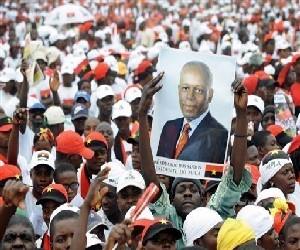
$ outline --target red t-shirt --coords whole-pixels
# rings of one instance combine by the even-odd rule
[[[299,107],[300,105],[300,82],[297,82],[292,85],[290,90],[294,105],[297,107]]]

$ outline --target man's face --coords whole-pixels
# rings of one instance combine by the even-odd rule
[[[35,245],[35,241],[34,236],[31,230],[23,225],[19,224],[20,225],[16,225],[9,227],[6,231],[4,237],[3,235],[2,248],[4,250],[18,249],[22,249],[29,250],[34,249]]]
[[[175,250],[176,248],[176,240],[175,236],[169,233],[164,232],[160,232],[162,233],[159,233],[149,240],[147,242],[144,248],[146,250],[155,250],[166,249]]]
[[[266,130],[269,125],[274,125],[275,123],[275,114],[271,112],[269,113],[267,113],[263,116],[261,124],[263,129]]]
[[[106,140],[107,140],[109,150],[111,147],[112,149],[112,147],[114,143],[114,136],[113,131],[111,127],[108,123],[104,122],[102,123],[100,123],[97,129],[98,129],[99,132],[102,133]]]
[[[94,155],[92,158],[92,159],[87,160],[87,165],[88,171],[92,174],[97,175],[100,170],[102,165],[107,161],[107,149],[104,147],[99,148],[101,149],[95,150],[94,151]]]
[[[33,188],[36,193],[41,194],[44,188],[51,184],[53,180],[53,170],[50,166],[46,165],[38,165],[32,169],[31,176],[32,181],[33,185]]]
[[[42,205],[43,217],[44,221],[48,227],[49,229],[50,217],[53,212],[59,205],[58,203],[52,200],[47,200],[45,201],[44,201]]]
[[[73,199],[76,195],[78,190],[78,182],[76,173],[72,171],[67,171],[60,173],[57,177],[56,183],[64,186],[67,192],[68,196],[68,200],[69,202],[73,200]]]
[[[181,76],[180,83],[178,87],[180,107],[182,111],[184,117],[189,121],[191,121],[197,118],[207,110],[213,96],[213,90],[209,88],[209,86],[205,83],[203,78],[195,68],[187,67],[182,71]]]
[[[100,123],[99,120],[95,119],[88,118],[85,122],[84,125],[84,136],[86,137],[92,132],[96,130],[96,128],[99,124]]]
[[[254,106],[248,106],[247,109],[247,116],[248,122],[252,121],[254,124],[254,131],[257,131],[260,123],[262,119],[262,115],[258,108]]]
[[[43,124],[44,120],[44,110],[40,109],[35,109],[30,112],[30,119],[31,123],[35,125],[39,125]]]
[[[114,120],[119,130],[119,132],[124,133],[128,132],[129,130],[130,119],[127,117],[118,117]]]
[[[132,118],[137,119],[138,119],[139,105],[141,98],[137,98],[130,103],[132,112]]]
[[[82,135],[84,131],[84,125],[87,118],[86,117],[83,117],[75,119],[71,122],[73,122],[75,129],[75,130],[78,134]]]
[[[116,188],[110,185],[104,185],[107,186],[109,188],[107,193],[105,195],[102,200],[102,208],[106,216],[109,216],[114,214],[120,211],[117,205],[118,196],[117,196],[116,192]]]
[[[11,131],[7,131],[9,132],[0,132],[0,147],[3,148],[7,148],[8,146],[9,139]]]
[[[132,146],[132,163],[133,169],[138,170],[136,171],[141,171],[140,156],[139,149],[139,145],[138,143],[134,143]]]
[[[182,182],[177,185],[175,189],[175,193],[173,201],[173,204],[178,214],[184,218],[193,210],[201,205],[201,199],[200,192],[197,186],[192,182]]]
[[[247,154],[246,163],[249,164],[257,166],[259,166],[260,163],[258,151],[255,145],[253,145],[247,148]]]
[[[103,98],[97,102],[98,104],[99,110],[100,108],[100,113],[104,115],[109,116],[112,114],[112,110],[113,102],[114,97],[112,96],[107,96]]]
[[[132,186],[128,186],[119,191],[118,196],[118,206],[120,210],[122,215],[125,216],[126,212],[133,206],[137,203],[138,199],[142,196],[143,190],[142,190],[139,188]]]

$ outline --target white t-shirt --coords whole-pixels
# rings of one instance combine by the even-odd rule
[[[78,89],[77,85],[73,82],[71,86],[72,87],[66,87],[62,85],[58,88],[58,93],[60,100],[63,105],[73,105],[74,101],[74,99],[75,95],[78,90]]]

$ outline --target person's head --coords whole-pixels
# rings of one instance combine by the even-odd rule
[[[181,232],[172,225],[172,223],[164,219],[157,219],[152,221],[151,221],[150,225],[147,225],[144,229],[142,233],[142,241],[143,249],[148,250],[153,250],[168,249],[175,250],[176,248],[176,241],[182,238]]]
[[[276,249],[279,245],[278,235],[275,231],[273,226],[274,220],[268,211],[262,207],[253,205],[247,205],[241,209],[238,213],[236,218],[244,221],[251,227],[255,234],[255,238],[257,242],[257,244],[267,250],[271,250]]]
[[[44,221],[49,228],[50,218],[50,217],[54,210],[65,203],[68,202],[68,197],[67,192],[63,185],[59,184],[51,184],[48,186],[43,190],[41,198],[36,202],[36,205],[40,205],[42,206],[43,216]]]
[[[32,105],[29,110],[29,120],[32,126],[33,130],[34,130],[42,125],[44,121],[44,114],[46,110],[45,106],[43,104],[39,103],[36,103]]]
[[[51,129],[45,128],[39,128],[38,132],[34,135],[33,144],[33,148],[35,151],[39,151],[44,150],[51,152],[53,145],[54,147],[55,141],[54,136],[50,130]]]
[[[293,163],[293,165],[295,172],[296,179],[300,178],[299,177],[300,171],[300,160],[299,162],[300,156],[300,135],[298,135],[294,137],[289,148],[287,152],[289,155]]]
[[[108,64],[100,61],[94,70],[94,74],[95,82],[96,80],[98,86],[103,85],[112,85],[114,81],[114,78],[110,75],[112,74]]]
[[[125,172],[119,177],[117,187],[117,191],[118,199],[117,203],[122,215],[125,216],[126,212],[133,206],[137,203],[138,199],[141,197],[146,186],[145,187],[145,182],[142,176],[138,171],[134,170],[130,170]]]
[[[264,62],[264,60],[261,53],[260,53],[257,52],[252,54],[249,60],[249,62],[251,69],[251,73],[254,73],[258,71],[263,70]]]
[[[119,130],[119,133],[125,134],[130,132],[129,131],[130,118],[132,114],[131,110],[131,106],[126,101],[122,100],[120,100],[120,101],[113,105],[112,116],[112,120],[114,120]]]
[[[4,92],[9,94],[12,95],[16,95],[17,91],[16,76],[16,70],[12,68],[8,68],[8,67],[2,70],[0,77],[0,81],[3,85],[4,83],[3,90]]]
[[[89,109],[91,105],[90,100],[90,94],[87,92],[83,90],[78,90],[80,91],[77,91],[74,98],[75,104],[81,104],[85,106],[87,110]]]
[[[12,180],[21,181],[22,179],[21,172],[19,168],[17,166],[8,164],[4,164],[0,169],[0,197],[2,197],[2,192],[5,185],[8,180]]]
[[[295,189],[295,176],[292,162],[286,153],[282,151],[278,150],[273,150],[268,153],[263,159],[259,169],[261,174],[261,183],[263,188],[276,187],[280,189],[285,195],[293,193]]]
[[[293,216],[289,217],[284,226],[282,231],[282,235],[283,247],[282,249],[287,250],[295,250],[300,248],[300,218],[296,216]]]
[[[287,134],[283,127],[281,125],[277,125],[276,124],[272,125],[269,125],[267,128],[268,131],[272,133],[275,137],[277,143],[280,149],[284,148],[285,146],[291,142],[293,138]]]
[[[77,177],[77,173],[73,165],[69,163],[65,162],[59,164],[57,164],[53,175],[55,183],[63,185],[67,192],[68,197],[68,201],[71,202],[77,194],[79,185]]]
[[[100,122],[99,119],[98,119],[94,117],[89,117],[85,120],[84,127],[84,136],[87,137],[91,132],[96,131],[97,126],[101,123]]]
[[[93,132],[92,132],[86,137],[85,142],[85,146],[90,149],[93,150],[94,154],[92,158],[91,159],[87,159],[86,164],[87,172],[91,175],[97,175],[100,170],[102,165],[107,161],[107,154],[108,146],[107,142],[105,138],[101,133],[95,131]]]
[[[182,178],[177,177],[173,182],[171,191],[172,203],[176,210],[178,214],[179,215],[183,218],[185,218],[190,212],[196,208],[201,206],[202,202],[201,188],[201,184],[199,180],[183,178]]]
[[[202,246],[209,250],[216,249],[217,245],[217,236],[220,229],[223,221],[220,215],[215,211],[205,207],[199,207],[190,212],[187,216],[184,222],[183,229],[187,242],[187,246],[197,245],[198,246]]]
[[[267,106],[266,106],[263,113],[262,118],[261,124],[264,131],[265,130],[266,130],[269,125],[274,125],[275,123],[275,107],[271,105]]]
[[[82,157],[86,159],[90,159],[93,157],[94,153],[92,150],[84,146],[84,142],[79,134],[73,131],[63,131],[56,139],[56,163],[65,162],[71,163],[75,168],[76,170],[80,168],[80,164],[82,163]]]
[[[64,131],[64,126],[65,116],[63,111],[61,107],[57,106],[52,106],[48,108],[44,114],[47,122],[47,126],[51,131],[53,134],[55,138],[62,132]]]
[[[228,218],[223,224],[220,229],[217,238],[217,250],[230,249],[236,249],[243,244],[252,242],[255,243],[255,234],[251,228],[242,220],[238,219],[234,219]]]
[[[87,80],[81,80],[77,83],[78,87],[78,90],[82,90],[87,92],[90,96],[92,92],[91,89],[91,82]]]
[[[212,87],[213,81],[212,74],[210,70],[207,65],[201,62],[196,61],[192,61],[185,64],[182,69],[180,76],[180,82],[178,86],[179,97],[180,107],[184,117],[189,121],[191,121],[197,118],[201,115],[207,110],[210,103],[213,97],[213,91]]]
[[[275,41],[273,37],[272,38],[272,34],[267,34],[266,36],[265,34],[264,41],[264,45],[263,43],[264,50],[267,54],[272,55],[273,55],[273,54],[275,50]]]
[[[112,128],[110,124],[106,122],[100,122],[100,124],[96,127],[96,131],[100,132],[105,138],[108,144],[108,148],[111,149],[114,143],[114,136]]]
[[[255,145],[257,149],[259,154],[259,158],[262,159],[269,151],[279,149],[279,147],[277,144],[275,136],[270,132],[268,131],[256,131],[251,139],[251,142]]]
[[[142,92],[139,86],[140,85],[133,85],[128,87],[124,94],[124,99],[130,104],[132,112],[132,119],[133,121],[138,120],[139,105],[141,98]]]
[[[54,161],[53,157],[49,151],[41,150],[43,151],[37,151],[33,153],[31,161],[31,165],[30,176],[32,180],[33,190],[35,194],[39,196],[42,195],[42,191],[49,185],[52,183],[53,179],[53,175],[55,167],[54,166]]]
[[[137,83],[143,87],[144,86],[153,79],[153,72],[156,72],[156,70],[153,66],[151,61],[147,60],[143,60],[138,66],[136,70],[134,72],[134,77],[133,82],[136,83]]]
[[[263,100],[259,97],[254,95],[250,95],[248,96],[247,111],[247,118],[248,122],[253,122],[254,124],[254,131],[258,131],[262,118],[262,113],[264,109],[264,104]]]
[[[50,226],[50,242],[51,250],[71,249],[70,248],[71,244],[74,233],[78,225],[77,226],[78,215],[76,212],[67,210],[63,210],[58,213],[54,216],[51,217]]]
[[[20,215],[13,215],[10,220],[8,224],[2,239],[2,250],[20,249],[33,250],[35,247],[35,236],[33,227],[31,223],[28,218],[25,217]]]
[[[75,132],[79,134],[80,135],[82,135],[84,131],[84,124],[88,117],[88,110],[83,104],[77,103],[72,107],[71,114],[71,119],[73,124],[75,128]]]
[[[97,105],[99,109],[100,114],[105,116],[110,117],[112,114],[112,109],[114,102],[114,93],[110,85],[100,85],[97,89],[96,93],[97,97]]]
[[[8,149],[8,144],[10,135],[12,128],[12,118],[5,116],[0,119],[0,148],[6,150]]]
[[[131,155],[132,159],[132,168],[138,171],[141,171],[140,155],[139,148],[139,137],[137,136],[132,136],[134,137],[130,137],[127,141],[128,143],[132,144],[132,151]]]
[[[247,148],[246,163],[249,164],[257,166],[259,166],[260,162],[259,155],[257,148],[252,142],[248,140],[247,143]]]
[[[75,79],[74,70],[73,66],[69,63],[64,63],[61,68],[61,70],[63,85],[65,87],[71,87],[74,80]]]

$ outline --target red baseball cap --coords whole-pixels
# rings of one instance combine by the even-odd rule
[[[153,66],[152,62],[149,60],[143,60],[138,66],[134,73],[135,75],[139,75],[143,73],[148,69],[150,68],[149,74],[150,73],[156,72],[156,70]]]
[[[17,166],[8,164],[4,164],[1,168],[0,166],[0,181],[2,181],[8,179],[12,179],[21,180],[21,172],[20,170]]]
[[[255,92],[256,91],[259,79],[256,75],[251,75],[247,77],[243,80],[243,84],[246,88],[249,95],[253,95]]]
[[[108,146],[108,144],[106,139],[105,138],[102,133],[94,131],[93,130],[86,138],[85,143],[86,147],[87,147],[95,151],[103,147],[103,144],[105,144],[107,150]]]
[[[298,135],[294,137],[288,150],[287,153],[290,154],[296,150],[300,147],[300,135]]]
[[[59,152],[66,154],[77,154],[81,156],[86,159],[91,159],[94,155],[94,151],[84,146],[84,145],[83,141],[80,135],[73,131],[62,131],[56,139],[56,150]]]
[[[59,203],[63,204],[67,202],[68,202],[68,195],[66,190],[64,186],[60,184],[51,184],[45,188],[43,190],[41,198],[36,202],[37,205],[41,204],[45,201],[48,200],[52,200]]]
[[[249,164],[246,164],[245,167],[251,174],[252,178],[252,182],[253,184],[257,184],[258,180],[261,175],[257,166]]]
[[[12,126],[12,118],[6,116],[6,117],[1,118],[0,121],[0,132],[9,132],[12,128],[13,124]]]
[[[272,33],[268,33],[270,34],[266,34],[264,37],[264,41],[263,39],[264,43],[265,43],[269,41],[270,40],[274,40],[274,37]]]
[[[279,125],[270,125],[267,127],[267,131],[271,132],[275,137],[277,136],[282,132],[284,132],[284,129]]]
[[[107,73],[109,69],[109,68],[108,64],[101,62],[102,63],[98,63],[98,64],[94,70],[95,81],[96,80],[100,80],[106,77]]]

